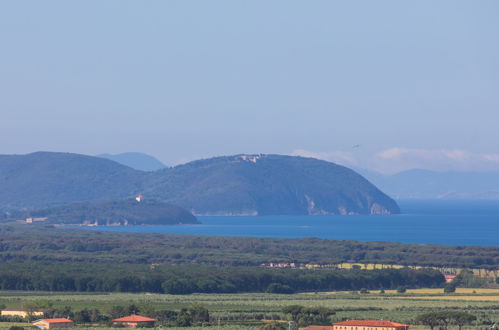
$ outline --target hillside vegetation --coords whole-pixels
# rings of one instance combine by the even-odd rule
[[[241,155],[196,161],[187,164],[152,172],[138,171],[106,159],[67,153],[38,152],[33,154],[0,156],[0,209],[6,210],[44,208],[78,202],[102,202],[130,198],[142,192],[147,199],[153,198],[179,205],[197,214],[280,215],[363,214],[384,214],[399,213],[399,208],[394,201],[357,173],[347,168],[332,163],[309,158],[274,155]]]
[[[47,218],[43,223],[62,224],[110,225],[159,225],[190,224],[199,223],[195,217],[189,212],[177,206],[167,203],[154,200],[145,200],[138,202],[134,199],[127,199],[118,201],[98,203],[79,203],[51,208],[32,211],[16,212],[10,215],[11,219],[42,218]]]
[[[275,155],[239,155],[227,157],[220,157],[192,162],[166,170],[159,171],[149,185],[145,193],[174,203],[190,209],[199,214],[227,214],[272,215],[295,214],[305,215],[340,214],[381,214],[398,213],[399,209],[396,203],[357,173],[345,167],[328,162],[310,158]]]
[[[43,208],[77,202],[96,202],[117,200],[134,196],[141,190],[143,173],[110,160],[94,157],[67,153],[38,152],[26,155],[0,155],[0,205],[0,209]]]

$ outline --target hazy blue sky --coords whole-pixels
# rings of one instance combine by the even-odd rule
[[[499,168],[499,1],[370,1],[187,1],[16,1],[0,2],[0,153],[25,153],[39,150],[66,151],[90,154],[138,151],[149,153],[170,164],[201,157],[239,153],[262,153],[307,154],[386,171],[407,167],[490,169]],[[375,158],[393,161],[392,165],[375,162]],[[455,159],[466,161],[457,167],[452,165]]]

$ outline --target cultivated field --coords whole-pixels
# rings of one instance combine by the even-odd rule
[[[287,319],[282,312],[282,307],[290,305],[300,305],[310,307],[325,307],[337,310],[333,320],[354,319],[387,319],[412,324],[417,315],[430,311],[443,310],[461,310],[474,314],[478,319],[474,328],[487,329],[486,323],[499,322],[499,289],[460,289],[454,294],[443,294],[441,289],[408,290],[405,294],[398,294],[388,289],[384,294],[374,291],[368,294],[362,294],[350,292],[318,293],[304,293],[288,295],[268,294],[203,294],[181,295],[149,294],[76,294],[22,293],[0,292],[0,304],[9,307],[20,307],[27,301],[45,300],[52,302],[55,308],[69,306],[75,311],[85,308],[96,308],[105,312],[115,305],[125,306],[134,304],[142,308],[178,310],[183,307],[187,307],[194,303],[200,303],[210,310],[211,328],[207,323],[202,329],[216,329],[220,318],[220,329],[239,329],[243,330],[256,329],[263,324],[259,319],[276,320]],[[0,323],[0,328],[8,328],[8,325]],[[416,328],[424,328],[421,324]],[[92,330],[105,329],[101,327]]]
[[[494,279],[499,276],[499,270],[494,270],[478,268],[465,268],[467,269],[456,267],[433,267],[411,266],[392,264],[384,264],[362,263],[342,263],[334,266],[343,269],[351,269],[355,267],[366,270],[381,269],[401,269],[407,267],[414,269],[418,269],[431,268],[436,269],[444,273],[453,274],[459,274],[462,270],[470,271],[476,276],[490,278]],[[314,268],[319,268],[319,265],[307,265],[307,268],[313,269]]]

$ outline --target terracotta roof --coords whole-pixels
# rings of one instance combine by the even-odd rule
[[[113,322],[152,322],[157,321],[156,319],[145,317],[137,315],[133,315],[129,316],[116,319],[113,320]]]
[[[398,323],[384,320],[348,320],[348,321],[333,323],[333,325],[344,326],[359,326],[378,327],[405,327],[409,325],[407,324]]]
[[[42,319],[34,322],[38,322],[43,321],[49,323],[72,323],[73,321],[66,318],[53,318],[49,319]]]

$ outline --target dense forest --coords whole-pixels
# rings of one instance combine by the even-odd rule
[[[205,264],[229,266],[258,266],[263,263],[280,262],[335,264],[350,261],[361,263],[394,264],[413,266],[446,267],[457,267],[499,269],[499,247],[450,246],[411,244],[404,244],[392,242],[373,242],[339,241],[311,238],[294,239],[221,237],[111,232],[56,228],[50,225],[40,225],[2,224],[0,228],[0,267],[5,267],[3,263],[34,261],[57,262],[85,262],[111,264],[127,263],[136,264]]]
[[[270,269],[251,267],[220,267],[204,265],[186,265],[178,266],[122,264],[103,265],[105,264],[70,262],[72,263],[57,262],[48,264],[44,262],[4,263],[0,267],[0,290],[70,291],[87,292],[148,292],[177,294],[200,293],[226,293],[249,292],[290,293],[300,291],[324,291],[339,290],[384,289],[397,288],[401,286],[414,287],[439,287],[444,283],[443,275],[435,270],[389,269],[379,270],[324,270]]]
[[[107,232],[56,228],[50,225],[26,224],[2,224],[0,228],[0,290],[20,290],[110,292],[164,292],[168,293],[219,292],[263,292],[286,293],[305,291],[378,289],[396,288],[400,286],[415,287],[443,287],[443,276],[439,271],[427,269],[337,270],[270,269],[259,267],[262,263],[283,261],[299,263],[333,264],[353,260],[357,262],[433,266],[483,267],[498,268],[499,248],[489,247],[457,247],[430,245],[409,245],[396,243],[341,241],[314,239],[286,239],[207,237],[200,236]]]

